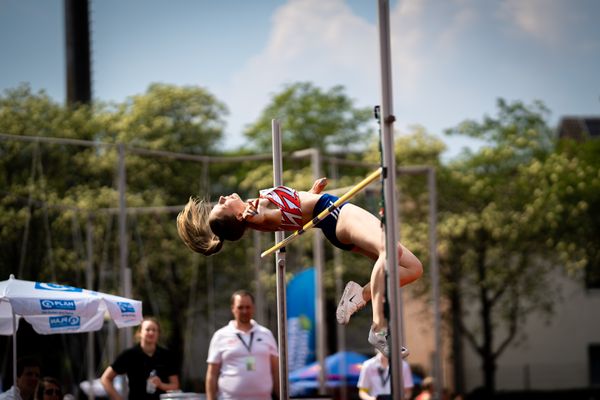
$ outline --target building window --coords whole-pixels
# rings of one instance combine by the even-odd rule
[[[593,386],[600,387],[600,344],[590,344],[588,350],[589,369],[590,375],[590,385]]]
[[[585,270],[585,283],[587,289],[600,289],[600,266],[596,263],[588,263],[588,264]]]

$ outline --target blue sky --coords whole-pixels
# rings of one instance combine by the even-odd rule
[[[243,141],[241,133],[244,126],[255,121],[273,94],[279,92],[287,82],[309,81],[325,89],[341,83],[359,107],[380,104],[380,87],[376,0],[370,0],[161,0],[90,0],[94,99],[106,101],[123,101],[126,97],[143,93],[151,82],[201,86],[209,90],[230,109],[224,147],[238,147]],[[451,157],[470,141],[442,137],[443,129],[456,125],[464,119],[481,119],[485,113],[494,113],[496,98],[525,101],[542,100],[552,111],[550,123],[556,124],[562,115],[600,115],[600,0],[403,0],[391,1],[392,71],[396,130],[405,133],[414,124],[422,125],[432,134],[439,134],[450,147],[446,157]],[[65,68],[63,0],[0,0],[0,90],[16,87],[20,82],[29,82],[35,91],[43,89],[61,103],[65,97]]]

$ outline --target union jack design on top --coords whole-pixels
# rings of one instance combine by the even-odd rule
[[[280,209],[282,216],[281,227],[285,229],[296,230],[302,227],[302,213],[299,196],[296,190],[285,186],[279,186],[273,188],[261,190],[260,193],[260,197],[268,199],[272,203],[276,205]]]

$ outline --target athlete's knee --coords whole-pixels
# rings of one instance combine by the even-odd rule
[[[408,249],[404,248],[401,244],[398,244],[398,254],[399,266],[407,270],[409,275],[415,280],[420,278],[423,273],[423,266],[420,260],[412,253]]]
[[[422,263],[421,264],[420,260],[416,259],[412,264],[415,264],[410,267],[410,268],[415,278],[415,279],[419,279],[422,275],[424,271]]]
[[[403,271],[402,275],[400,279],[402,285],[407,284],[419,279],[423,273],[423,266],[421,262],[415,257],[408,260],[405,259],[400,261],[399,266]]]
[[[408,266],[409,271],[413,281],[418,279],[422,276],[423,272],[423,266],[421,262],[417,259],[416,258],[410,262]]]

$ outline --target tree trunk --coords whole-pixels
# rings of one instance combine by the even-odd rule
[[[495,372],[496,368],[493,351],[493,343],[492,306],[487,286],[485,262],[486,258],[486,244],[485,239],[481,238],[478,253],[477,268],[479,281],[481,308],[480,314],[483,331],[482,355],[483,363],[484,383],[487,393],[493,394],[495,391]]]
[[[460,291],[460,267],[458,263],[452,263],[451,270],[451,281],[453,286],[449,294],[451,314],[452,338],[452,360],[454,375],[454,390],[458,393],[465,393],[464,359],[463,356],[463,344],[462,340],[463,336],[461,320],[462,318],[462,299]]]
[[[484,383],[485,389],[486,387],[486,392],[491,394],[495,393],[496,388],[495,385],[495,381],[496,365],[495,360],[492,354],[486,354],[483,361]]]

